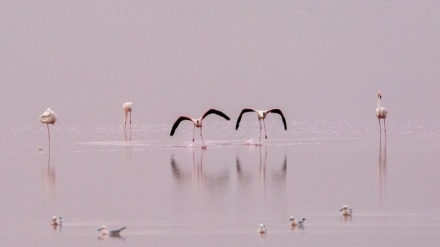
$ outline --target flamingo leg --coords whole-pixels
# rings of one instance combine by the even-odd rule
[[[130,123],[130,131],[129,129],[130,133],[129,135],[129,139],[131,142],[132,129],[131,120]],[[131,117],[131,114],[130,115]]]
[[[125,130],[126,128],[127,114],[127,112],[125,112],[125,117],[123,123],[124,126],[123,126]]]
[[[265,135],[265,139],[267,139],[267,136],[265,122],[263,118],[264,129]]]
[[[261,120],[259,120],[260,128],[260,133],[259,142],[261,142],[261,135],[262,129]]]
[[[47,126],[48,138],[50,139],[49,125],[48,123]]]
[[[384,132],[386,132],[386,128],[385,119],[384,117]]]
[[[378,118],[379,122],[380,131],[381,133],[381,129],[380,118]]]
[[[193,132],[193,137],[192,142],[194,142],[194,135],[195,131],[195,127],[194,125]]]

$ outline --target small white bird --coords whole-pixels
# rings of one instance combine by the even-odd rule
[[[132,102],[127,102],[122,105],[123,111],[124,109],[125,118],[122,124],[124,125],[124,129],[126,128],[126,124],[128,115],[129,112],[130,116],[129,122],[131,126],[131,115],[133,104]]]
[[[104,236],[108,235],[112,237],[120,237],[120,232],[125,229],[127,228],[125,227],[123,227],[119,229],[109,231],[109,229],[108,231],[105,225],[103,225],[97,230],[100,231],[102,236]]]
[[[262,223],[261,222],[258,229],[258,233],[263,234],[265,234],[267,231],[266,226]]]
[[[54,111],[53,111],[49,108],[47,108],[45,112],[39,116],[39,119],[41,123],[47,124],[48,137],[50,140],[49,125],[50,124],[54,125],[57,120],[57,117]]]
[[[342,215],[345,216],[351,216],[352,214],[352,209],[354,208],[348,208],[348,206],[347,205],[343,205],[341,209],[340,208],[340,212],[342,212]]]
[[[385,120],[387,116],[387,110],[383,107],[381,107],[380,103],[382,96],[381,92],[379,90],[377,95],[378,101],[378,107],[376,109],[376,115],[379,121],[380,131],[381,133],[381,126],[380,119],[383,119],[385,132],[386,132],[386,127]]]
[[[192,141],[194,142],[194,137],[195,127],[200,128],[200,134],[203,146],[205,146],[203,139],[202,132],[202,120],[207,116],[211,114],[215,114],[220,116],[224,118],[229,121],[230,119],[227,115],[222,112],[215,109],[211,109],[206,112],[199,118],[197,119],[193,119],[189,117],[185,116],[180,116],[176,121],[172,127],[171,131],[170,136],[173,136],[175,132],[181,121],[188,120],[193,122],[194,126],[193,133],[193,137]]]
[[[53,216],[53,217],[50,224],[54,226],[62,225],[62,217]]]
[[[250,108],[246,108],[241,111],[241,112],[236,123],[236,130],[238,130],[240,121],[241,121],[242,115],[247,112],[252,112],[252,111],[257,113],[258,118],[260,125],[260,143],[261,141],[261,135],[262,127],[261,122],[262,120],[264,125],[265,139],[267,139],[267,137],[265,124],[265,120],[266,116],[270,113],[276,113],[280,115],[282,119],[284,126],[285,130],[287,130],[286,120],[281,110],[280,109],[262,110],[257,110]]]
[[[291,221],[291,226],[293,227],[298,226],[302,226],[305,220],[306,220],[305,218],[301,219],[303,220],[297,221],[292,215],[289,220]]]

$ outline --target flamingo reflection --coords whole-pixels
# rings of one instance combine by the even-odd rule
[[[379,183],[380,197],[380,206],[383,207],[383,198],[384,188],[384,184],[386,184],[387,163],[386,146],[386,136],[383,145],[382,143],[382,137],[380,137],[379,149],[378,162]]]
[[[51,157],[50,148],[48,153],[47,160],[47,167],[44,175],[46,184],[46,188],[49,193],[49,194],[53,194],[55,186],[56,177],[56,173],[55,168],[51,162]]]
[[[286,204],[281,202],[286,200],[286,192],[287,162],[287,156],[285,153],[281,167],[277,165],[278,161],[273,162],[274,159],[268,156],[267,146],[249,146],[248,150],[252,152],[258,152],[258,155],[255,154],[247,155],[246,163],[241,161],[244,159],[237,154],[236,159],[236,168],[238,188],[237,188],[240,198],[245,198],[239,206],[244,210],[248,210],[250,206],[254,207],[256,204],[260,205],[256,214],[262,217],[263,220],[267,208],[266,205],[271,205],[274,201],[278,204]],[[285,212],[285,210],[278,210],[279,213]]]
[[[201,149],[199,158],[197,160],[196,157],[195,150],[192,150],[192,160],[193,166],[190,172],[186,167],[178,163],[173,154],[171,157],[171,163],[170,161],[173,176],[178,183],[182,185],[184,184],[196,182],[198,188],[202,188],[203,186],[207,186],[210,191],[214,190],[217,191],[216,188],[226,188],[229,180],[229,175],[228,171],[224,169],[220,171],[212,172],[211,169],[207,172],[204,169],[205,149]]]
[[[262,181],[263,185],[263,191],[265,184],[266,179],[267,159],[267,147],[264,147],[264,154],[263,156],[262,146],[258,146],[259,152],[259,160],[258,164],[259,164],[258,168],[260,180]],[[286,179],[287,169],[287,156],[285,153],[283,163],[280,170],[276,169],[271,172],[271,179],[272,184],[284,184]],[[251,180],[251,176],[245,172],[244,172],[242,164],[237,154],[236,161],[236,170],[238,179],[241,184],[245,184]]]
[[[124,140],[127,141],[131,141],[132,139],[132,131],[131,124],[130,124],[129,128],[129,132],[127,137],[127,132],[124,128]]]

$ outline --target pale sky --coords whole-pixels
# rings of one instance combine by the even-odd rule
[[[211,107],[221,110],[235,119],[243,107],[252,107],[260,109],[281,108],[290,121],[337,119],[345,120],[356,119],[376,121],[375,114],[377,89],[383,93],[382,105],[388,109],[390,122],[409,119],[438,121],[440,114],[438,107],[440,95],[440,2],[436,1],[108,1],[38,1],[3,1],[0,5],[0,46],[1,122],[4,127],[11,123],[15,125],[37,125],[39,116],[48,106],[57,111],[60,125],[69,126],[84,122],[101,125],[122,123],[122,103],[129,100],[134,103],[134,117],[138,123],[172,123],[180,115],[198,116]]]

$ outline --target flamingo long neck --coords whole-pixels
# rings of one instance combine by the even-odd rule
[[[380,96],[378,96],[378,108],[380,112]]]

